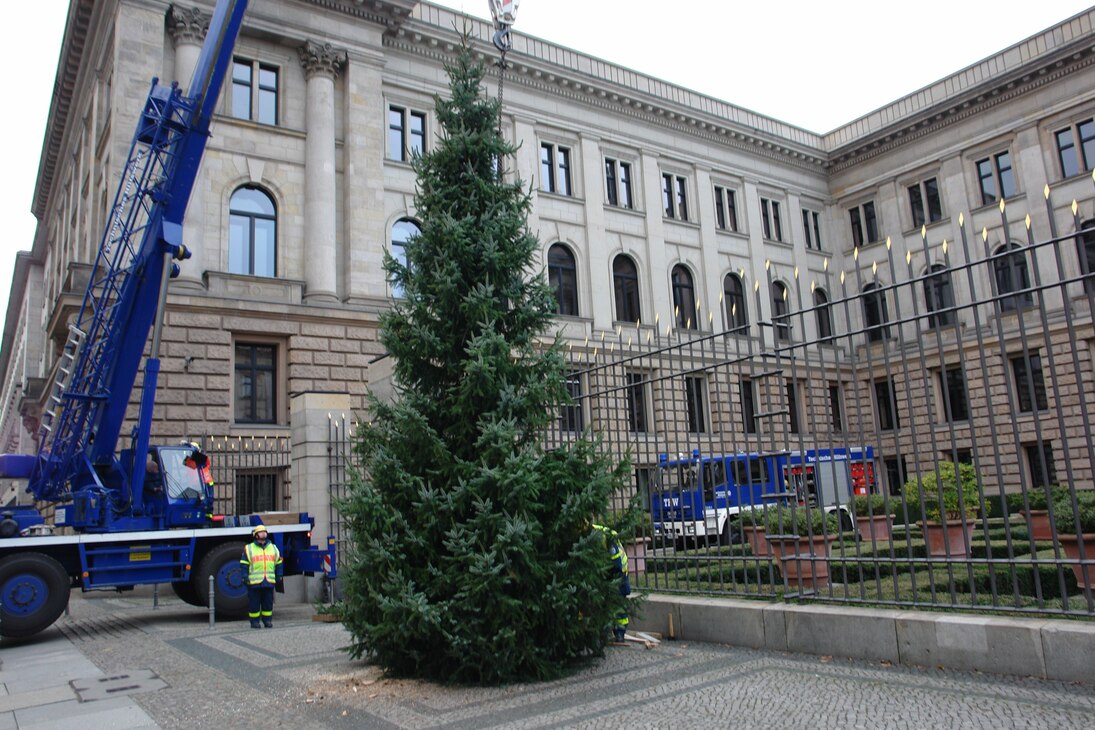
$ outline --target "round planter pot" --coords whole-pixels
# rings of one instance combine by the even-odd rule
[[[873,516],[857,516],[856,520],[859,534],[863,540],[878,542],[887,542],[891,540],[892,534],[892,517],[889,515],[875,515]]]
[[[743,530],[754,556],[761,557],[767,557],[772,555],[773,553],[765,536],[766,531],[764,526],[759,526],[743,525]]]
[[[1026,519],[1029,532],[1032,539],[1036,541],[1053,541],[1053,531],[1050,524],[1048,510],[1031,510],[1023,512]]]
[[[1083,534],[1058,534],[1057,538],[1067,557],[1074,559],[1080,559],[1080,542],[1084,544],[1085,558],[1082,564],[1070,565],[1076,577],[1078,586],[1082,589],[1087,588],[1090,583],[1091,587],[1095,591],[1095,533],[1085,533]],[[1087,569],[1087,579],[1085,582],[1084,569],[1085,564]]]
[[[828,560],[830,544],[837,538],[834,534],[829,536],[801,537],[769,537],[768,542],[774,554],[778,557],[780,569],[787,585],[792,588],[801,586],[802,590],[815,590],[828,586],[830,582],[830,573]]]
[[[970,537],[976,524],[975,520],[948,520],[942,523],[930,522],[923,521],[919,523],[927,544],[929,557],[968,557],[970,553]]]

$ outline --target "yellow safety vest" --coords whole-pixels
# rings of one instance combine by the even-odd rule
[[[610,560],[622,573],[626,574],[628,561],[627,557],[619,541],[617,533],[609,528],[600,525],[594,524],[592,528],[601,531],[606,541],[606,545],[610,553]]]
[[[256,585],[267,582],[273,585],[276,581],[276,567],[282,563],[280,552],[273,542],[268,540],[265,546],[260,546],[256,543],[252,542],[245,547],[245,555],[241,563],[248,567],[248,585]]]

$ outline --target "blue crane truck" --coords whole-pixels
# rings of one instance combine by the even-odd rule
[[[744,509],[790,500],[838,513],[849,528],[853,521],[845,508],[852,495],[873,493],[877,490],[873,446],[843,447],[766,453],[747,453],[703,455],[698,451],[672,459],[666,454],[660,455],[651,496],[651,509],[655,538],[678,543],[709,541],[718,538],[725,545],[740,538],[731,532],[732,518]]]
[[[213,605],[218,615],[229,618],[246,616],[246,579],[239,560],[257,516],[213,516],[213,487],[208,475],[208,459],[195,444],[151,446],[151,425],[160,364],[159,353],[169,280],[179,275],[179,263],[191,255],[182,242],[182,222],[209,134],[210,124],[242,23],[248,0],[218,0],[187,93],[176,84],[161,85],[156,78],[141,113],[83,302],[55,368],[39,433],[38,454],[0,454],[0,477],[26,479],[36,505],[11,506],[0,512],[0,636],[28,637],[50,626],[67,607],[70,590],[127,589],[139,585],[169,583],[181,599],[197,607]],[[334,578],[334,539],[321,548],[311,546],[312,520],[305,512],[267,528],[283,555],[286,575],[323,572]],[[137,373],[143,361],[144,376],[136,422],[123,442],[121,435]],[[53,507],[53,524],[46,525],[39,506]]]

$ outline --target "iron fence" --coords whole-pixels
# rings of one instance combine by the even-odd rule
[[[201,445],[211,459],[211,474],[214,480],[214,509],[216,513],[228,515],[245,514],[273,511],[292,511],[291,472],[291,444],[289,436],[207,436],[201,440]]]
[[[1095,612],[1095,538],[1070,548],[1072,525],[1094,510],[1091,414],[1095,399],[1093,304],[1095,296],[1095,221],[1081,221],[1076,206],[1055,208],[1047,187],[1044,212],[1000,204],[910,234],[854,249],[844,272],[767,263],[758,278],[736,271],[724,280],[725,297],[708,311],[678,291],[672,321],[616,327],[567,346],[568,386],[575,402],[559,414],[555,445],[592,431],[613,459],[630,461],[635,480],[613,505],[639,504],[647,518],[632,548],[631,576],[639,586],[669,592],[774,596],[898,606],[949,606],[991,611],[1092,616]],[[1048,230],[1036,241],[1032,216]],[[937,523],[945,542],[934,544]]]
[[[330,498],[329,515],[330,534],[335,538],[339,565],[342,566],[348,555],[349,541],[349,532],[344,518],[338,508],[338,503],[347,496],[348,485],[356,462],[353,450],[353,431],[356,425],[344,415],[338,418],[329,416],[328,453],[329,494]]]

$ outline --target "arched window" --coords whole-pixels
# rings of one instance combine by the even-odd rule
[[[412,236],[416,236],[421,233],[420,226],[411,218],[401,218],[393,224],[391,240],[391,256],[397,260],[403,267],[407,265],[405,246]],[[403,288],[390,280],[392,291],[392,296],[398,298],[403,296]]]
[[[787,287],[781,282],[777,281],[772,284],[772,318],[776,339],[780,341],[790,341],[790,322],[788,298],[789,294]]]
[[[272,198],[262,189],[249,185],[238,188],[232,195],[230,201],[229,259],[228,264],[229,273],[268,277],[276,277],[276,209]]]
[[[1030,289],[1030,278],[1025,255],[1019,245],[1012,244],[999,247],[994,253],[993,265],[999,298],[998,306],[1001,311],[1013,311],[1033,305],[1033,297]],[[1005,296],[1014,293],[1012,296]]]
[[[625,254],[620,254],[613,261],[613,282],[616,311],[616,321],[638,322],[641,317],[638,274],[636,265],[631,257]]]
[[[678,327],[685,329],[698,329],[693,281],[688,269],[683,265],[676,265],[672,270],[671,278],[672,286],[672,295]]]
[[[815,310],[817,321],[818,339],[831,339],[833,335],[833,327],[831,309],[826,291],[820,287],[814,288],[813,297]]]
[[[953,325],[957,319],[953,308],[955,304],[950,271],[944,264],[938,263],[931,266],[929,270],[929,275],[924,282],[924,292],[928,317],[928,326],[932,328]]]
[[[548,253],[548,266],[549,284],[554,290],[557,302],[557,314],[571,316],[579,316],[578,305],[577,282],[575,258],[571,252],[566,246],[557,243],[551,246]]]
[[[737,274],[731,273],[724,278],[724,303],[726,310],[726,318],[731,332],[747,333],[749,328],[747,309],[743,282]]]
[[[867,338],[869,342],[881,341],[889,337],[888,318],[888,312],[884,295],[877,284],[871,283],[863,286],[863,295],[864,319],[867,332]]]

